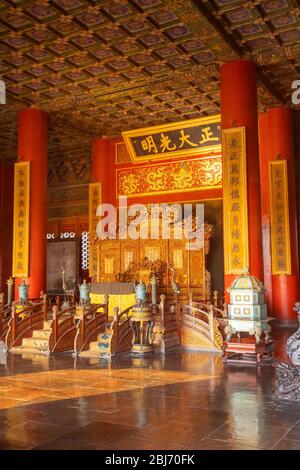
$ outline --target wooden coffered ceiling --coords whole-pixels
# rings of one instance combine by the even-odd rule
[[[87,149],[93,136],[117,136],[123,130],[219,113],[219,65],[234,58],[251,58],[258,64],[259,82],[259,103],[261,109],[290,102],[291,82],[299,77],[300,61],[300,6],[296,0],[263,0],[259,1],[217,0],[108,0],[0,0],[0,75],[7,87],[7,105],[0,105],[0,134],[1,158],[17,158],[17,110],[31,105],[49,112],[49,156],[55,158],[60,154],[65,157],[82,153],[82,148]]]

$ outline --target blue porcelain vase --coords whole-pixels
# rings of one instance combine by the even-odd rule
[[[136,297],[137,301],[139,298],[143,303],[146,301],[147,297],[147,289],[145,284],[141,279],[140,282],[135,284],[135,289]]]
[[[85,303],[89,303],[90,299],[89,294],[90,296],[90,291],[91,287],[90,284],[87,283],[84,279],[82,284],[78,286],[79,288],[80,297],[80,301],[84,302]]]
[[[28,297],[29,285],[27,285],[25,280],[23,280],[21,284],[18,286],[19,300],[20,303],[24,303],[28,301]]]

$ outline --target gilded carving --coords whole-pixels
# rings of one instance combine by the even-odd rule
[[[188,160],[184,161],[136,167],[120,170],[116,169],[117,191],[117,195],[124,195],[132,197],[153,194],[159,194],[183,191],[195,191],[213,188],[218,188],[222,187],[222,167],[221,156],[217,155],[216,156],[193,160]]]

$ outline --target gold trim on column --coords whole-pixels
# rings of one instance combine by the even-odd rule
[[[29,228],[30,194],[30,162],[19,162],[14,164],[14,212],[13,235],[13,264],[12,269],[13,277],[28,277],[29,269]]]
[[[96,229],[98,221],[96,214],[97,207],[102,203],[102,187],[101,183],[90,183],[89,186],[89,233],[90,237],[89,254],[89,273],[90,277],[96,276],[97,274],[98,259],[97,256],[97,247],[92,243],[96,237]]]
[[[270,201],[271,236],[272,270],[272,275],[286,275],[291,274],[290,232],[289,219],[288,179],[287,168],[287,160],[277,160],[269,162]]]
[[[246,267],[249,267],[248,225],[247,183],[246,152],[246,132],[245,127],[237,127],[239,128],[223,129],[222,134],[223,166],[223,196],[224,212],[223,216],[224,226],[224,252],[225,274],[241,274]]]

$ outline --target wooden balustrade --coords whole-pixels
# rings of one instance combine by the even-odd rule
[[[90,306],[85,306],[82,314],[82,318],[76,323],[76,333],[74,341],[74,348],[75,354],[79,355],[83,351],[87,350],[90,342],[97,340],[99,334],[105,331],[106,326],[108,319],[108,304],[107,302],[104,304],[97,304]],[[97,311],[102,307],[103,312]]]
[[[65,299],[70,303],[70,306],[74,306],[76,303],[76,294],[75,290],[68,294],[62,294],[56,295],[55,300],[55,305],[59,308],[57,309],[61,310],[63,303]]]
[[[198,331],[206,337],[214,344],[214,323],[213,325],[214,315],[213,310],[214,306],[210,305],[209,311],[204,310],[190,305],[185,305],[183,309],[183,315],[182,322],[183,326],[189,327],[196,331]]]
[[[129,313],[133,306],[132,306],[119,313],[119,308],[117,307],[114,308],[114,316],[112,325],[111,352],[112,357],[117,353],[128,351],[130,350],[133,333],[130,322],[130,318]]]
[[[0,295],[0,340],[4,341],[8,330],[8,324],[11,317],[11,306],[7,305],[5,305],[4,295],[2,292]]]
[[[166,302],[167,298],[164,294],[160,295],[159,312],[159,318],[160,326],[163,328],[170,323],[176,322],[179,326],[181,318],[181,312],[180,307],[179,298],[178,294],[174,294],[174,302]]]
[[[7,334],[5,340],[7,348],[9,349],[13,347],[21,345],[23,338],[31,337],[34,330],[43,328],[43,323],[47,318],[47,298],[46,294],[43,294],[43,298],[38,301],[26,306],[21,310],[17,311],[15,302],[12,305],[12,313],[9,321]]]
[[[76,326],[74,316],[76,307],[72,306],[65,309],[59,310],[57,306],[55,305],[52,310],[53,314],[53,320],[51,324],[51,333],[49,343],[49,348],[50,352],[61,352],[71,350],[73,349],[75,334],[76,336]]]

